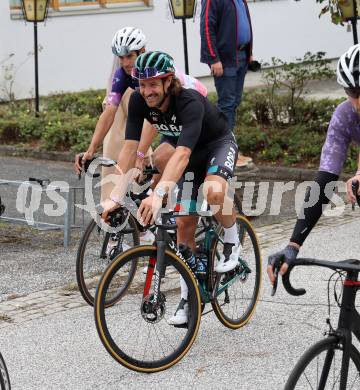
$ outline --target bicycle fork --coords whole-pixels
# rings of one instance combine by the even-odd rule
[[[354,314],[354,304],[357,290],[360,286],[360,282],[357,281],[358,275],[358,271],[350,271],[348,274],[344,282],[342,303],[341,304],[341,309],[338,326],[338,330],[335,332],[335,336],[337,336],[342,347],[341,371],[340,374],[340,390],[346,390],[348,377],[350,358],[350,354],[352,342],[352,334],[353,322],[355,319]],[[332,363],[335,364],[333,361],[335,353],[335,349],[329,349],[326,355],[323,369],[321,375],[318,388],[320,390],[325,388]]]
[[[144,298],[148,296],[150,291],[152,281],[154,275],[154,281],[153,296],[152,300],[153,304],[157,304],[160,293],[160,287],[161,279],[165,273],[165,255],[166,243],[162,236],[161,238],[163,232],[159,231],[160,239],[157,243],[157,253],[156,257],[150,257],[146,276],[143,294]]]

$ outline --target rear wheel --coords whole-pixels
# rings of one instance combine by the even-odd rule
[[[116,233],[104,232],[93,219],[89,224],[81,238],[77,254],[76,265],[76,273],[79,290],[85,300],[89,305],[93,305],[96,288],[99,280],[109,263],[120,253],[135,246],[139,245],[139,234],[137,224],[135,219],[131,214],[127,214],[128,219],[126,224],[123,229]],[[134,275],[136,264],[131,262],[128,267],[123,269],[125,275],[127,275],[127,281],[123,285],[107,304],[108,305],[114,304],[121,296]]]
[[[155,246],[142,246],[130,250],[116,258],[107,268],[98,285],[95,302],[95,320],[99,336],[106,349],[115,360],[131,370],[150,373],[167,369],[176,363],[188,352],[196,337],[200,323],[200,297],[196,279],[188,266],[171,251],[165,250],[165,276],[161,279],[159,301],[154,303],[154,293],[155,275],[154,268],[157,251]],[[188,297],[188,323],[186,327],[175,327],[169,323],[169,319],[174,314],[180,300],[180,275],[184,280],[189,290]],[[135,263],[135,275],[121,299],[111,307],[106,308],[106,303],[122,282],[123,268],[126,268]],[[148,265],[146,276],[143,272],[143,262]]]
[[[237,215],[236,221],[239,238],[242,245],[237,267],[231,271],[222,274],[218,274],[213,270],[219,258],[223,251],[223,241],[221,233],[215,241],[212,251],[212,267],[210,276],[213,280],[216,296],[212,303],[213,308],[216,315],[222,324],[232,329],[237,329],[245,325],[251,318],[254,313],[259,298],[261,283],[261,259],[260,250],[255,232],[247,219],[241,215]]]

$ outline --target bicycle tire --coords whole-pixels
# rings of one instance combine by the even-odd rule
[[[96,271],[91,270],[91,274],[95,273],[95,275],[90,277],[86,274],[85,267],[85,262],[86,250],[88,249],[90,236],[94,233],[94,229],[98,229],[98,225],[94,219],[89,224],[81,237],[77,253],[76,262],[76,275],[78,287],[81,294],[84,299],[90,306],[94,305],[95,288],[100,278]],[[129,215],[128,224],[129,228],[133,230],[131,246],[138,246],[140,243],[138,226],[135,218],[131,215]],[[107,302],[107,305],[112,305],[120,298],[127,286],[131,281],[134,275],[136,264],[133,268],[129,269],[129,275],[127,283],[125,283],[124,288],[117,293],[112,299]],[[93,249],[100,251],[101,252],[104,240],[108,241],[111,234],[107,232],[105,233],[99,230],[98,234],[104,234],[104,238],[95,243],[96,248]],[[95,261],[104,262],[98,265],[104,270],[111,260],[106,256],[105,260],[96,254],[97,259]]]
[[[11,390],[11,385],[7,367],[5,363],[5,361],[1,353],[0,354],[0,389],[3,390]]]
[[[316,376],[309,373],[302,379],[302,375],[307,370],[309,366],[321,353],[331,351],[339,351],[342,355],[341,343],[339,338],[335,336],[329,336],[328,338],[321,340],[308,349],[302,356],[293,369],[286,383],[284,390],[305,389],[313,389],[313,388],[326,390],[327,389],[337,389],[340,387],[335,387],[336,382],[328,387],[312,387],[312,385],[319,384],[319,375],[321,375],[322,370],[320,365],[316,362]],[[347,382],[351,387],[347,387],[347,389],[356,389],[360,388],[360,354],[354,345],[351,345],[350,352],[350,364],[351,360],[356,367],[349,365],[349,374],[356,373],[357,377],[357,382]],[[329,367],[329,375],[334,378],[334,373],[333,375],[331,364]],[[336,380],[340,379],[340,375],[336,375]],[[357,386],[353,387],[353,383],[357,383]],[[341,369],[341,359],[339,366]],[[336,362],[333,366],[336,368]],[[309,387],[304,387],[306,385]]]
[[[238,329],[247,324],[253,315],[259,299],[261,287],[261,281],[262,265],[260,249],[255,231],[246,217],[238,214],[236,218],[236,222],[238,226],[238,232],[240,241],[243,246],[241,258],[245,257],[238,266],[234,270],[224,274],[218,274],[214,271],[215,263],[215,256],[219,251],[217,248],[220,240],[219,236],[214,242],[212,252],[210,275],[210,279],[214,284],[213,289],[217,290],[228,281],[235,277],[238,279],[229,287],[242,286],[249,286],[253,290],[245,298],[243,290],[242,296],[239,300],[247,303],[240,317],[233,318],[225,310],[231,302],[229,296],[226,296],[226,288],[222,294],[216,296],[211,302],[214,311],[217,317],[222,324],[231,329]],[[250,286],[249,276],[255,275],[252,278],[254,286]],[[237,293],[231,293],[234,297],[233,301],[238,301]],[[225,295],[224,303],[219,302]],[[237,303],[232,312],[236,311]]]
[[[156,258],[157,248],[153,246],[142,246],[128,250],[118,256],[108,267],[102,276],[97,289],[95,300],[95,317],[96,327],[100,338],[106,350],[119,363],[129,369],[140,372],[151,373],[164,370],[174,365],[186,355],[196,338],[200,323],[201,315],[200,308],[201,300],[196,278],[189,267],[170,250],[165,250],[166,274],[171,266],[181,274],[188,286],[189,292],[188,296],[189,312],[188,327],[184,329],[178,329],[168,323],[164,317],[156,323],[161,328],[159,333],[164,340],[166,332],[170,333],[179,344],[176,349],[172,344],[169,353],[166,357],[164,351],[166,346],[161,342],[161,347],[165,356],[158,359],[142,360],[135,356],[143,338],[148,343],[150,333],[144,332],[142,326],[150,328],[154,324],[149,324],[145,321],[141,323],[133,319],[134,315],[139,316],[139,308],[137,304],[135,294],[142,296],[143,290],[135,283],[138,276],[134,277],[134,286],[128,289],[129,300],[126,302],[126,293],[112,308],[106,308],[105,299],[108,290],[113,278],[116,278],[116,274],[126,262],[141,258],[150,257]],[[115,312],[123,301],[127,314],[131,319],[130,330],[122,311],[120,314]],[[166,306],[172,297],[178,301],[180,297],[175,293],[173,288],[169,288],[169,293],[165,297]],[[113,323],[114,331],[118,334],[123,346],[119,346],[110,330]],[[162,279],[161,288],[162,294],[165,290],[166,280]],[[172,278],[173,282],[179,285],[178,290],[180,291],[180,279]],[[179,341],[177,332],[185,333],[183,339]],[[142,267],[138,261],[138,275],[142,274]],[[150,341],[151,348],[154,356],[154,346]],[[134,352],[130,343],[134,342]],[[126,330],[118,329],[120,325]],[[133,351],[131,356],[127,349]],[[135,309],[129,311],[129,306]],[[138,355],[142,356],[142,349]],[[136,341],[135,332],[138,332]],[[119,325],[118,317],[122,324]],[[130,337],[129,341],[124,339]]]

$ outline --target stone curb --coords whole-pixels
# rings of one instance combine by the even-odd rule
[[[14,157],[28,157],[41,160],[51,160],[58,161],[73,162],[75,154],[74,152],[60,152],[42,151],[36,150],[29,148],[23,148],[7,145],[2,145],[0,148],[0,155]]]
[[[256,165],[251,162],[248,166],[235,168],[235,173],[242,180],[251,180],[258,181],[259,179],[268,180],[292,180],[300,182],[303,181],[313,180],[318,170],[311,169],[283,167],[279,166]],[[30,148],[22,148],[9,145],[2,145],[0,148],[0,155],[15,157],[29,157],[34,159],[73,162],[75,154],[74,152],[66,152],[44,151],[34,150]],[[342,180],[346,180],[351,177],[351,174],[344,174],[340,176]]]

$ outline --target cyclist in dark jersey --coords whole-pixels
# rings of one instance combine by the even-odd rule
[[[345,53],[340,57],[337,68],[337,82],[344,87],[345,91],[348,96],[348,100],[338,105],[333,114],[328,128],[327,137],[322,149],[319,171],[315,180],[320,189],[320,195],[318,201],[311,207],[304,208],[304,218],[297,220],[289,244],[282,250],[269,256],[268,274],[272,284],[274,282],[273,265],[281,260],[285,261],[280,271],[281,275],[287,272],[288,266],[296,262],[296,258],[300,248],[311,231],[321,216],[324,208],[330,199],[326,194],[325,188],[329,183],[337,181],[339,177],[344,163],[346,159],[347,151],[351,141],[360,145],[360,45],[354,45]],[[347,197],[353,204],[356,200],[351,189],[351,184],[352,180],[356,180],[360,181],[360,156],[359,154],[358,167],[356,175],[347,181]],[[305,198],[305,202],[309,201],[310,194],[309,190]]]
[[[228,183],[233,175],[238,150],[232,133],[223,114],[203,96],[196,91],[184,89],[174,75],[173,59],[164,52],[147,52],[138,57],[132,75],[139,80],[139,91],[135,91],[130,98],[126,134],[126,141],[129,145],[127,154],[120,154],[118,164],[122,172],[126,172],[135,165],[135,157],[140,145],[146,149],[150,144],[156,132],[163,136],[163,141],[173,146],[174,152],[164,168],[161,179],[150,196],[143,200],[139,208],[138,215],[144,224],[152,223],[162,205],[164,196],[171,193],[181,179],[190,171],[194,179],[194,187],[187,201],[195,200],[200,185],[204,183],[203,193],[218,221],[224,228],[224,252],[216,268],[216,272],[227,272],[237,265],[241,247],[237,232],[236,219],[231,200],[227,197]],[[177,219],[178,229],[177,236],[178,242],[187,245],[195,250],[194,236],[198,218],[193,216],[186,216]],[[108,201],[103,204],[104,208],[103,218],[106,219],[109,212],[122,204],[124,190],[119,182]],[[178,324],[187,323],[187,292],[182,283],[180,306],[169,323]],[[146,135],[142,134],[142,124],[145,118],[152,124],[154,134]],[[144,135],[148,143],[140,142]]]
[[[82,161],[89,160],[93,157],[98,147],[103,141],[106,135],[114,125],[119,106],[122,101],[123,97],[128,89],[135,90],[139,85],[138,80],[132,77],[131,74],[135,62],[138,56],[145,51],[146,38],[142,30],[129,26],[116,31],[112,41],[112,51],[117,60],[119,66],[115,71],[112,80],[111,86],[104,101],[104,110],[100,116],[98,121],[91,141],[87,151],[76,155],[74,167],[77,174],[81,171]],[[126,103],[124,103],[124,114],[117,117],[118,122],[115,127],[116,133],[111,135],[110,144],[106,146],[105,156],[116,160],[119,152],[123,129],[126,122]],[[205,96],[207,95],[207,90],[201,82],[194,78],[181,72],[180,70],[176,69],[176,75],[184,87],[195,89]],[[144,122],[144,127],[149,126],[148,122]]]

